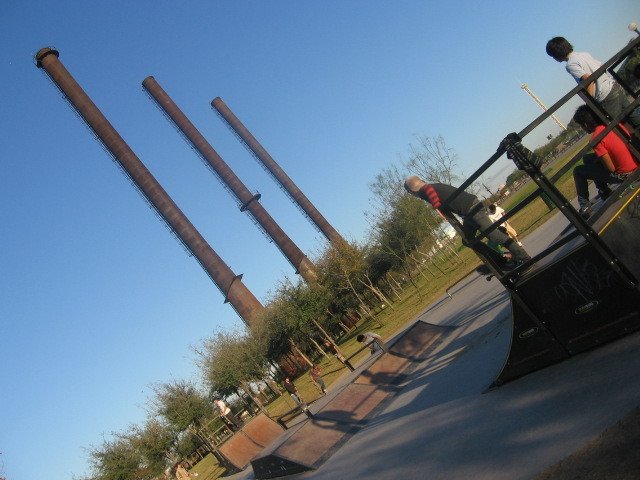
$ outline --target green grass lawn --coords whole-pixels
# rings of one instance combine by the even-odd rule
[[[220,477],[225,473],[225,469],[219,465],[217,460],[212,454],[208,454],[205,458],[194,466],[190,471],[190,473],[198,473],[198,480],[214,480]]]
[[[532,231],[546,221],[551,215],[557,213],[556,209],[550,210],[542,200],[538,198],[508,221],[513,226],[521,237]],[[544,174],[549,178],[551,177],[569,162],[573,155],[587,144],[588,137],[578,142],[567,151],[563,157],[544,170]],[[572,199],[576,196],[575,187],[572,174],[572,169],[562,175],[555,183],[556,188],[568,199]],[[538,188],[531,179],[527,184],[511,196],[504,202],[503,207],[507,211],[513,207]]]

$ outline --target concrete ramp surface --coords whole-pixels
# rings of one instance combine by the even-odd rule
[[[260,479],[273,478],[316,469],[365,424],[365,419],[382,406],[391,395],[399,390],[408,373],[420,362],[424,360],[430,348],[449,328],[418,321],[401,335],[386,352],[371,361],[367,361],[364,369],[358,369],[352,375],[356,377],[352,382],[340,391],[314,415],[313,419],[306,421],[292,432],[288,432],[251,462],[255,476]]]

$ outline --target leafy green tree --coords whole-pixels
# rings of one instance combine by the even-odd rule
[[[188,431],[181,435],[180,435],[177,441],[175,449],[178,458],[183,458],[188,456],[203,444],[203,440],[192,431]]]
[[[515,182],[519,180],[527,175],[526,172],[516,169],[510,173],[507,177],[505,182],[507,186],[511,185]]]
[[[241,354],[239,353],[240,343],[239,335],[235,332],[218,332],[212,337],[206,340],[203,345],[201,350],[197,350],[199,357],[198,362],[201,368],[205,382],[210,388],[211,395],[219,397],[225,397],[234,393],[240,385],[242,380],[240,372],[236,367]]]
[[[348,242],[343,242],[345,243],[333,245],[327,249],[322,257],[317,263],[319,266],[319,283],[320,283],[335,292],[348,292],[355,296],[360,304],[364,303],[363,292],[363,286],[357,281],[357,277],[362,273],[363,264],[363,250],[356,245]]]
[[[261,338],[265,356],[268,360],[276,362],[290,351],[291,346],[289,341],[294,335],[294,325],[291,324],[289,318],[286,314],[288,307],[283,299],[275,298],[266,307],[261,324],[252,329],[252,336]]]
[[[176,443],[176,436],[174,431],[165,423],[156,418],[149,418],[143,427],[134,426],[131,434],[128,435],[131,445],[141,455],[145,469],[155,476],[159,476],[169,466]]]
[[[330,304],[330,299],[329,290],[321,284],[317,283],[308,285],[300,282],[295,284],[287,280],[281,284],[276,294],[278,299],[277,306],[278,315],[286,320],[290,336],[294,341],[306,343],[306,339],[315,332],[316,328],[312,322],[324,317]]]
[[[261,335],[243,334],[236,332],[220,332],[205,341],[202,349],[198,352],[200,366],[203,372],[204,379],[213,395],[220,397],[225,397],[237,392],[238,388],[244,388],[247,382],[260,381],[266,374],[267,359],[265,355],[265,345],[267,341]],[[260,331],[264,333],[262,327]]]
[[[434,232],[443,221],[435,211],[425,202],[406,194],[398,198],[391,213],[376,226],[375,235],[375,243],[380,251],[388,254],[388,260],[395,269],[402,266],[408,256],[418,247],[428,242],[432,246],[435,242]]]
[[[155,394],[154,404],[156,412],[159,416],[163,417],[174,432],[181,432],[187,429],[190,425],[199,423],[201,419],[207,418],[211,418],[213,409],[211,404],[205,395],[198,391],[192,382],[184,380],[176,380],[170,383],[155,385],[153,389]]]
[[[97,447],[92,447],[89,451],[89,461],[92,471],[92,475],[86,480],[147,480],[152,478],[143,468],[143,459],[138,450],[133,445],[129,436],[115,434],[113,439],[109,440],[104,440],[101,446]]]

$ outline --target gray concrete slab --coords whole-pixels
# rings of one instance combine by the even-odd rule
[[[353,478],[398,479],[530,479],[587,443],[640,403],[640,387],[633,377],[640,367],[640,335],[636,334],[604,347],[532,374],[485,394],[468,393],[460,386],[469,380],[468,391],[482,384],[469,366],[457,365],[454,372],[447,368],[439,374],[427,374],[417,381],[422,384],[399,394],[397,400],[371,422],[317,471],[300,476],[300,478],[329,479]],[[456,373],[460,384],[446,379],[452,373]],[[478,357],[470,355],[461,364]],[[447,395],[443,392],[449,387],[453,387]]]

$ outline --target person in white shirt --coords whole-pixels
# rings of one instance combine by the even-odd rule
[[[503,217],[505,213],[504,209],[495,204],[491,204],[488,208],[489,212],[488,216],[490,220],[494,223]],[[507,222],[503,222],[499,228],[511,238],[520,246],[524,245],[519,241],[517,237],[517,233],[513,227]]]
[[[356,337],[357,341],[363,343],[368,346],[372,354],[373,354],[379,351],[387,351],[381,336],[372,332],[367,332],[363,334],[360,334]]]
[[[578,83],[590,77],[594,71],[601,67],[602,63],[594,58],[587,52],[575,52],[572,45],[563,37],[555,37],[547,42],[546,49],[547,54],[559,62],[566,62],[566,70]],[[616,117],[632,102],[625,91],[607,71],[587,86],[587,91],[604,109],[612,117]],[[634,128],[640,128],[640,106],[631,112],[626,119]]]
[[[231,411],[231,410],[222,399],[215,399],[213,402],[220,412],[221,417],[225,420],[228,425],[232,427],[239,428],[241,427],[241,422],[237,418]]]

